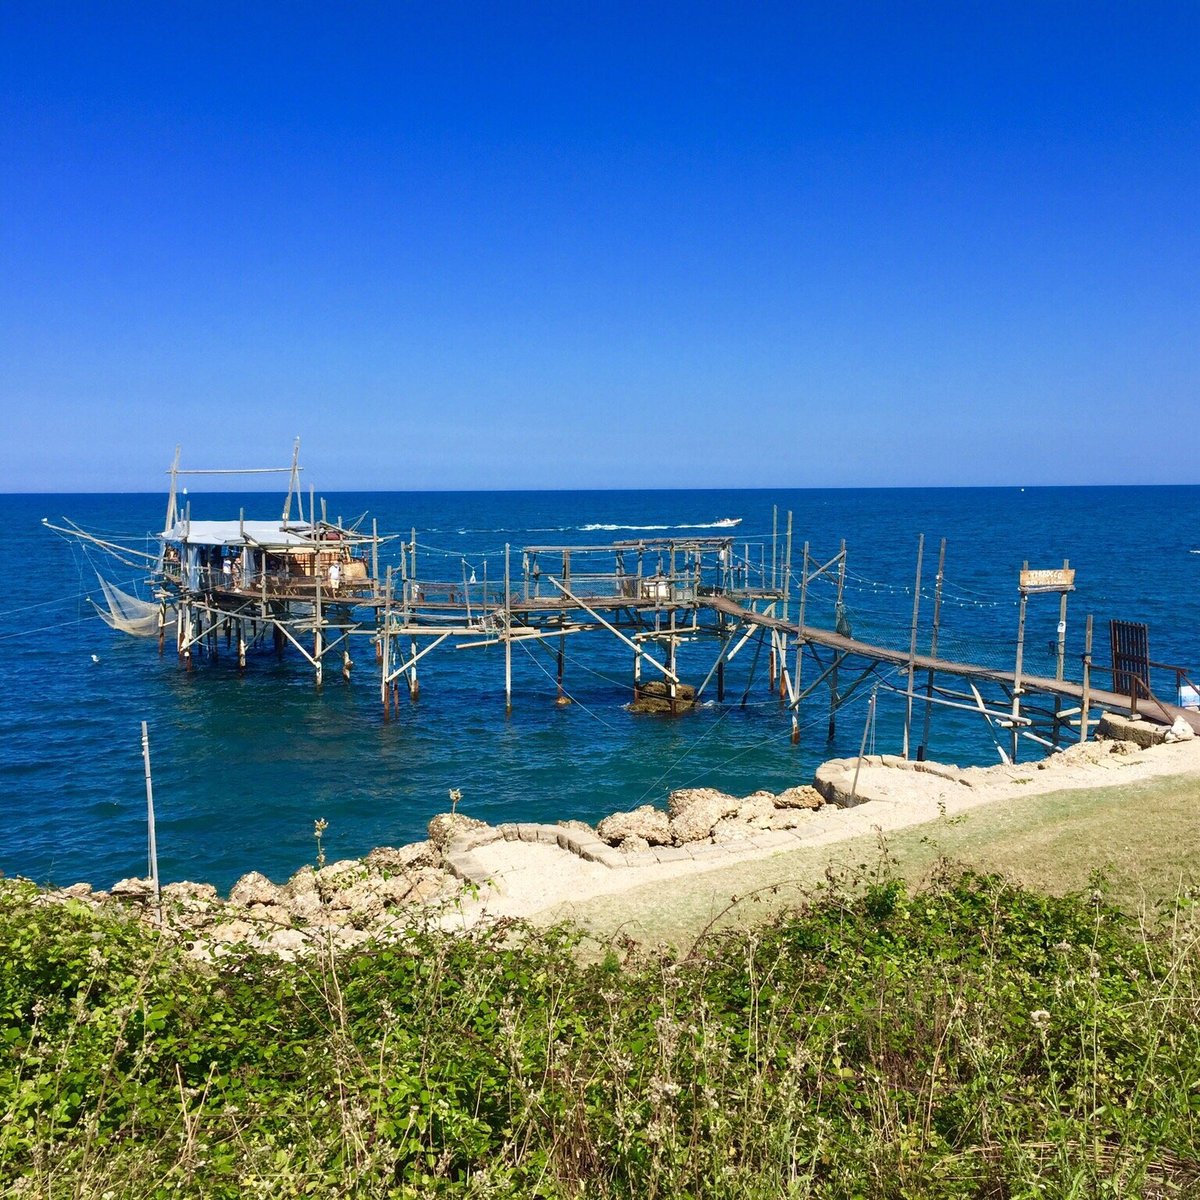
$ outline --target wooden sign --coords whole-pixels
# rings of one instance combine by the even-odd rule
[[[1022,592],[1058,591],[1063,592],[1073,590],[1075,573],[1074,568],[1038,569],[1026,569],[1020,571],[1019,588]]]

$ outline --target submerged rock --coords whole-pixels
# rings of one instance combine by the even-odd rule
[[[691,710],[695,705],[695,688],[690,685],[680,684],[675,685],[675,698],[671,699],[669,683],[663,681],[651,681],[638,686],[637,697],[628,707],[630,713],[679,713]]]

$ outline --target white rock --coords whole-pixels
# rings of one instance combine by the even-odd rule
[[[741,802],[737,798],[711,788],[681,789],[671,793],[668,800],[668,809],[671,815],[670,828],[673,840],[679,845],[704,840],[710,836],[718,821],[737,812]]]
[[[820,793],[812,785],[803,785],[786,789],[774,797],[774,804],[776,808],[785,809],[807,809],[814,810],[820,807],[824,802]]]
[[[487,823],[458,812],[436,814],[428,824],[429,843],[438,851],[443,851],[452,839],[474,831],[484,831],[487,827]]]
[[[1176,742],[1190,740],[1196,736],[1195,731],[1183,716],[1178,716],[1164,735],[1164,742]]]
[[[281,889],[261,873],[252,871],[241,877],[234,885],[230,892],[230,901],[236,904],[248,907],[255,904],[270,905],[279,903]]]
[[[617,812],[603,819],[597,827],[597,836],[613,845],[617,845],[625,838],[631,836],[644,838],[651,845],[666,845],[672,842],[672,834],[667,813],[650,805],[644,805],[630,812]]]

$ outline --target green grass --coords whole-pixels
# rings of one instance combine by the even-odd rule
[[[8,1196],[121,1200],[167,1197],[552,1197],[609,1200],[703,1197],[922,1200],[1197,1196],[1200,1186],[1200,921],[1190,900],[1160,907],[1152,923],[1124,914],[1094,888],[1059,898],[995,877],[935,868],[922,889],[909,889],[885,852],[867,870],[824,881],[792,909],[749,928],[706,932],[683,960],[625,943],[587,962],[576,932],[512,926],[458,935],[419,929],[398,944],[290,965],[249,953],[207,968],[121,915],[41,902],[32,886],[0,882],[0,1186]]]

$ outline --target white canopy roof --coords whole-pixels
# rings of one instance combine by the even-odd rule
[[[164,541],[209,546],[240,546],[251,544],[269,547],[301,547],[314,545],[310,526],[285,526],[279,521],[247,521],[180,520],[162,534]]]

